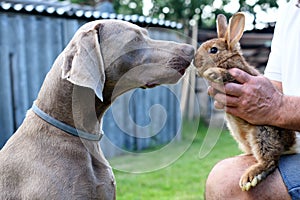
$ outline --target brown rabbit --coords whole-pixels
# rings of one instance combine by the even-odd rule
[[[240,179],[239,185],[243,191],[247,191],[252,187],[254,187],[276,169],[280,156],[285,152],[294,153],[291,147],[295,144],[295,132],[271,126],[256,126],[249,123],[242,119],[229,114],[226,114],[227,125],[232,135],[238,143],[241,150],[248,154],[253,154],[257,161],[257,163],[249,167],[245,172]],[[243,13],[237,13],[230,19],[228,27],[226,17],[223,15],[218,15],[217,20],[217,28],[218,38],[209,40],[201,45],[197,51],[195,56],[194,63],[200,76],[201,76],[212,82],[225,83],[235,81],[233,77],[229,74],[228,69],[236,67],[254,76],[259,75],[258,71],[247,63],[242,55],[240,48],[239,41],[243,34],[245,22],[245,17]]]

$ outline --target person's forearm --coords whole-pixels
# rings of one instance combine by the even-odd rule
[[[299,131],[300,131],[300,97],[283,95],[280,107],[278,109],[274,108],[274,113],[275,117],[274,118],[270,118],[269,125],[277,126],[283,128]]]

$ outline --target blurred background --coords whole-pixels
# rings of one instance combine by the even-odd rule
[[[0,149],[21,124],[36,97],[46,75],[56,58],[68,43],[78,28],[85,23],[93,20],[104,19],[115,19],[127,21],[148,29],[151,38],[192,44],[196,49],[203,42],[216,36],[215,20],[217,15],[222,13],[229,17],[236,12],[241,11],[246,14],[246,29],[243,37],[240,42],[247,61],[262,72],[266,66],[278,10],[278,6],[287,2],[286,0],[105,0],[71,0],[67,1],[49,0],[0,0],[0,142]],[[138,89],[133,90],[123,95],[116,100],[106,114],[103,121],[104,137],[101,141],[101,148],[115,170],[118,186],[118,199],[179,199],[203,199],[205,180],[212,166],[218,161],[226,157],[240,154],[236,144],[230,136],[224,125],[224,112],[213,108],[212,101],[207,94],[207,82],[196,75],[194,68],[190,67],[179,83],[175,85],[165,85],[146,90]],[[158,171],[139,175],[135,173],[149,172]],[[135,172],[130,174],[125,172]]]

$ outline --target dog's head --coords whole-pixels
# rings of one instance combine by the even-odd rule
[[[131,89],[140,87],[143,88],[150,88],[162,84],[172,84],[177,82],[182,76],[192,60],[194,55],[194,50],[192,46],[185,44],[179,44],[174,42],[154,40],[150,39],[146,30],[128,22],[117,20],[99,20],[85,24],[79,29],[65,50],[63,68],[63,77],[77,85],[90,88],[94,90],[96,95],[102,100],[103,87],[115,90],[114,95],[115,97]]]

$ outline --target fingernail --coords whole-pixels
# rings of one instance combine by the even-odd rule
[[[210,97],[211,89],[213,87],[209,86],[208,85],[207,93]]]
[[[233,75],[236,73],[236,69],[235,68],[231,68],[230,70],[229,68],[229,72],[232,76]]]

